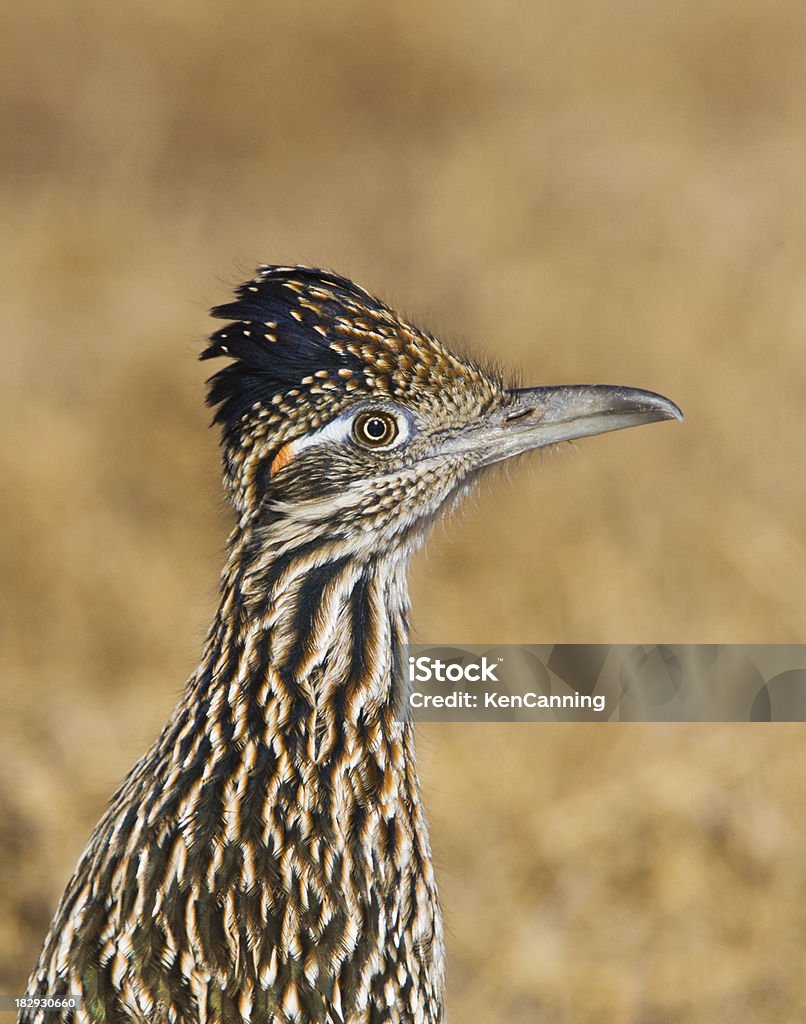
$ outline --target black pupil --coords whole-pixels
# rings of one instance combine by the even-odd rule
[[[388,431],[388,425],[385,420],[375,417],[368,420],[365,425],[365,431],[367,436],[374,441],[382,440],[386,435]]]

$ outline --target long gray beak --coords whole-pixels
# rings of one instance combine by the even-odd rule
[[[663,420],[683,420],[683,414],[677,405],[667,398],[650,391],[619,386],[599,385],[570,385],[510,390],[511,404],[497,411],[481,428],[476,438],[476,448],[482,447],[484,464],[491,464],[534,449],[566,441]]]

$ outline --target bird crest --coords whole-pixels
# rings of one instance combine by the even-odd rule
[[[241,443],[245,426],[262,420],[282,440],[286,424],[297,432],[317,428],[330,417],[361,398],[450,404],[452,392],[466,395],[468,384],[484,385],[488,377],[473,364],[448,352],[436,339],[406,322],[384,303],[348,279],[316,268],[261,266],[254,278],[237,288],[235,301],[214,307],[211,315],[231,322],[213,334],[201,358],[227,357],[233,361],[210,378],[207,402],[216,408],[214,420],[224,428],[225,442]]]

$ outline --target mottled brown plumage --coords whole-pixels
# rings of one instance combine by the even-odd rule
[[[433,1024],[443,1019],[443,934],[400,666],[408,619],[407,565],[439,512],[459,498],[485,466],[540,445],[678,415],[677,407],[652,393],[600,386],[510,390],[498,374],[455,356],[357,286],[332,274],[306,268],[263,267],[230,304],[213,311],[229,323],[214,335],[202,358],[226,357],[231,361],[211,378],[209,399],[222,426],[225,478],[237,515],[221,583],[221,601],[198,667],[158,741],[132,769],[96,828],[62,899],[29,986],[29,994],[80,996],[80,1009],[49,1016],[49,1020],[349,1024]],[[45,1019],[31,1010],[20,1021]]]

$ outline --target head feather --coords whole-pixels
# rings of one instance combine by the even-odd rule
[[[200,358],[204,360],[219,357],[229,358],[233,361],[210,377],[207,404],[216,408],[214,420],[232,432],[255,405],[268,404],[276,396],[301,385],[306,378],[319,372],[361,368],[361,360],[347,350],[341,351],[330,344],[330,327],[336,322],[354,320],[361,312],[388,317],[392,315],[390,310],[364,290],[343,277],[313,268],[262,266],[256,277],[237,288],[235,301],[214,307],[211,312],[214,317],[231,322],[214,333]]]

